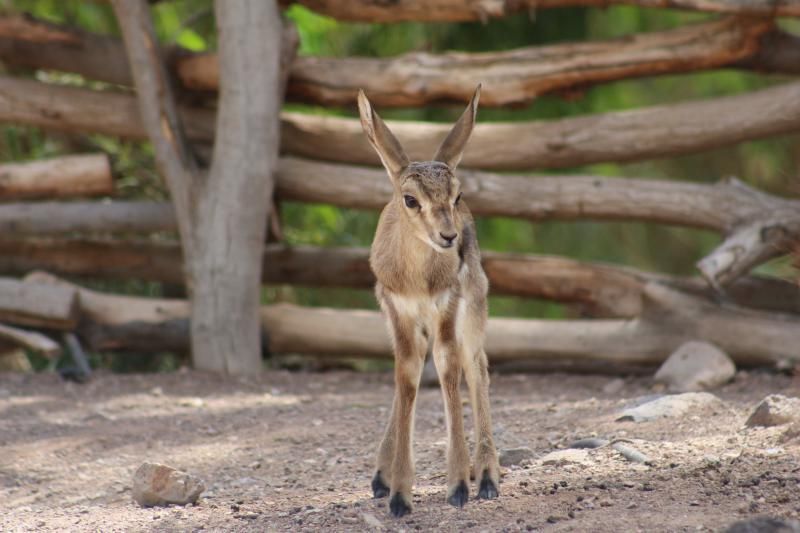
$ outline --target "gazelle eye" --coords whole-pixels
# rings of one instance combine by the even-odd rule
[[[459,193],[456,198],[454,202],[454,205],[458,205],[460,201],[462,194],[463,193]]]
[[[418,208],[419,204],[416,198],[410,195],[405,195],[404,198],[405,205],[409,208]]]

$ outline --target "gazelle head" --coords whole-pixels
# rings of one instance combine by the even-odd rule
[[[480,93],[480,84],[467,107],[442,143],[431,161],[419,162],[410,162],[399,142],[373,108],[363,91],[359,91],[358,102],[362,127],[385,167],[393,185],[394,193],[391,201],[396,203],[397,212],[413,234],[438,252],[446,252],[460,242],[462,223],[462,216],[458,207],[461,198],[460,183],[454,174],[474,126]]]

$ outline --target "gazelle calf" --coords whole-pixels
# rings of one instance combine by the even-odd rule
[[[459,386],[463,372],[469,388],[475,428],[474,474],[479,482],[478,498],[492,499],[498,496],[499,466],[492,436],[488,391],[487,358],[483,348],[487,311],[487,279],[482,269],[474,224],[469,210],[461,199],[460,184],[454,173],[474,126],[480,91],[479,85],[469,105],[437,151],[432,161],[410,162],[398,141],[374,110],[362,91],[358,99],[362,127],[381,159],[393,184],[394,195],[382,212],[371,249],[370,264],[377,279],[376,296],[388,320],[395,353],[395,392],[391,415],[378,451],[376,471],[371,484],[375,498],[390,495],[390,511],[398,517],[410,512],[413,478],[412,439],[415,403],[421,373],[430,339],[444,397],[448,435],[447,468],[447,502],[461,508],[469,498],[470,460],[464,432]]]

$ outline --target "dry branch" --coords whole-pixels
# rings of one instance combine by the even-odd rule
[[[773,16],[800,16],[800,3],[796,0],[581,0],[406,0],[399,2],[378,2],[371,0],[281,0],[284,5],[298,3],[316,12],[341,20],[366,22],[435,21],[485,21],[489,18],[499,18],[520,11],[548,8],[578,6],[592,6],[605,7],[618,4],[652,8],[676,8],[710,12]]]
[[[55,357],[61,353],[61,349],[59,345],[44,335],[38,333],[16,328],[2,324],[0,324],[0,340],[7,341],[14,345],[26,348],[47,357]]]
[[[641,318],[630,320],[533,320],[494,318],[488,321],[486,350],[492,362],[522,359],[543,359],[562,358],[630,364],[658,364],[686,340],[701,339],[716,343],[740,364],[760,364],[800,360],[800,321],[795,317],[716,305],[679,292],[657,283],[649,283],[645,285],[646,311]],[[261,308],[262,324],[267,332],[270,351],[277,353],[303,353],[326,356],[357,356],[390,358],[390,344],[381,315],[377,312],[298,307],[287,303]],[[79,288],[82,309],[88,318],[86,326],[117,349],[126,349],[125,337],[114,340],[109,334],[126,326],[136,327],[140,333],[146,331],[153,344],[149,349],[158,350],[161,326],[170,328],[169,339],[174,346],[180,321],[188,316],[188,305],[185,301],[113,296]],[[28,277],[28,282],[65,283],[45,274]],[[140,350],[142,341],[140,335],[137,341]]]
[[[39,161],[0,164],[0,200],[10,200],[49,197],[70,197],[108,195],[113,193],[114,187],[110,164],[107,156],[103,154],[94,155],[74,155]]]
[[[552,167],[568,167],[608,161],[622,162],[691,153],[754,139],[793,132],[800,130],[800,81],[736,96],[565,119],[522,123],[479,123],[462,162],[465,167],[507,169],[526,169]],[[129,95],[55,86],[33,81],[0,77],[0,121],[21,123],[59,130],[102,133],[140,139],[146,136],[134,99]],[[379,161],[363,135],[358,120],[284,112],[282,116],[281,144],[283,152],[325,160],[377,165]],[[413,159],[428,159],[447,131],[444,124],[404,121],[389,123]],[[210,110],[183,109],[182,115],[189,137],[201,141],[212,141],[214,129],[213,114]]]
[[[149,233],[163,231],[176,231],[176,225],[173,210],[169,204],[158,202],[135,202],[118,201],[114,202],[49,202],[0,204],[0,234],[20,236],[31,235],[56,235],[70,233],[110,234],[119,233]]]
[[[674,289],[711,301],[717,297],[700,278],[676,278],[598,263],[587,263],[556,257],[483,252],[483,265],[489,279],[492,293],[547,299],[582,304],[591,315],[613,317],[634,317],[642,314],[644,287],[649,282],[662,283]],[[125,241],[23,240],[0,239],[0,274],[23,275],[35,270],[45,270],[61,275],[108,279],[135,279],[179,284],[183,282],[180,248],[175,244]],[[266,246],[263,264],[262,279],[263,283],[343,287],[371,289],[375,281],[368,264],[368,250],[364,248],[342,248],[274,245]],[[800,314],[800,287],[781,279],[758,277],[742,277],[727,290],[731,301],[741,306],[778,312]]]
[[[609,178],[594,176],[548,176],[528,177],[463,170],[461,176],[465,200],[475,214],[521,217],[532,220],[557,219],[633,220],[682,225],[715,230],[727,236],[725,243],[700,265],[702,273],[717,286],[726,285],[763,259],[784,253],[787,241],[800,235],[800,202],[771,196],[757,191],[736,180],[727,180],[711,185],[628,178]],[[20,204],[0,206],[0,229],[28,235],[45,235],[75,231],[111,233],[174,230],[175,224],[169,205],[133,202],[110,204]],[[280,199],[327,203],[347,207],[381,209],[391,196],[391,187],[382,170],[316,162],[290,157],[280,159],[276,180],[276,194]],[[82,256],[91,256],[91,251],[84,250]]]
[[[14,14],[0,17],[0,39],[11,39],[23,41],[36,44],[51,43],[56,43],[69,45],[73,45],[80,40],[71,30],[62,28],[39,21],[27,15]]]
[[[78,309],[77,292],[73,289],[65,287],[49,287],[36,284],[25,283],[14,279],[0,278],[0,321],[28,326],[67,330],[74,329],[77,323]]]
[[[622,79],[719,67],[754,55],[759,48],[759,37],[771,28],[772,22],[762,19],[730,18],[668,31],[640,34],[609,41],[561,44],[487,53],[413,53],[389,59],[299,57],[292,68],[288,96],[292,99],[330,105],[352,105],[359,89],[365,90],[374,104],[380,106],[415,106],[438,100],[469,101],[477,80],[482,81],[481,106],[498,106],[528,102],[541,94]],[[199,55],[177,62],[179,77],[188,88],[215,91],[218,84],[217,59],[215,55]]]
[[[605,42],[561,44],[482,54],[452,53],[436,54],[416,53],[389,59],[300,57],[292,63],[286,55],[282,64],[284,75],[292,71],[287,98],[330,105],[352,104],[359,88],[365,89],[377,106],[417,105],[437,100],[469,100],[477,79],[483,80],[482,105],[491,106],[528,101],[540,94],[621,79],[726,66],[792,74],[800,73],[800,39],[776,29],[765,19],[732,17],[661,32],[644,33]],[[58,30],[72,37],[69,46],[56,43],[37,43],[0,36],[0,58],[7,64],[77,73],[87,78],[125,85],[133,84],[124,47],[118,39],[85,33],[65,26]],[[182,84],[190,89],[215,90],[219,89],[219,65],[216,54],[192,54],[178,50],[171,61]],[[284,32],[283,43],[291,51],[296,35],[289,26]]]

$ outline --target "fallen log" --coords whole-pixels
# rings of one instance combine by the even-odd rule
[[[36,332],[32,332],[2,324],[0,324],[0,339],[7,341],[16,346],[23,347],[47,357],[53,357],[57,356],[61,353],[61,349],[59,345],[44,335]]]
[[[463,167],[506,169],[519,169],[571,167],[609,161],[623,162],[691,153],[754,139],[794,132],[800,129],[800,82],[793,82],[741,95],[556,120],[521,123],[479,123],[462,162]],[[64,131],[101,133],[134,139],[145,137],[135,100],[131,95],[58,86],[27,80],[0,77],[0,121],[17,123]],[[358,120],[287,112],[282,114],[281,149],[285,153],[332,161],[377,165],[378,158],[365,139]],[[394,122],[388,123],[403,144],[411,159],[426,160],[447,132],[447,125],[412,121]],[[214,115],[211,109],[182,108],[182,120],[189,137],[197,141],[211,141],[214,133]]]
[[[558,257],[499,253],[483,251],[482,258],[492,294],[518,296],[581,304],[589,315],[611,317],[637,317],[643,310],[643,292],[646,282],[656,282],[713,302],[718,297],[700,278],[680,278],[598,263],[586,263]],[[0,239],[0,273],[20,276],[36,270],[44,270],[60,275],[99,279],[132,279],[179,284],[184,282],[180,250],[177,244],[140,241],[82,240],[24,240]],[[368,249],[362,248],[268,245],[265,249],[262,276],[263,283],[372,289],[375,281],[368,264]],[[737,305],[776,312],[800,314],[800,286],[780,279],[761,277],[741,277],[727,289],[727,297]]]
[[[388,59],[297,57],[292,65],[286,99],[328,105],[353,104],[358,89],[363,88],[378,107],[418,105],[439,100],[470,100],[476,79],[484,80],[481,103],[484,107],[526,102],[546,92],[561,91],[625,78],[684,72],[725,66],[791,74],[800,73],[800,43],[797,38],[772,27],[767,19],[731,17],[725,19],[659,32],[644,33],[609,41],[561,44],[482,54],[448,53],[437,54],[415,53]],[[69,45],[30,42],[21,38],[0,38],[0,59],[11,65],[76,73],[88,78],[123,85],[133,85],[124,48],[118,39],[87,33],[67,27],[58,30],[72,37]],[[173,53],[172,66],[185,88],[215,92],[219,85],[219,65],[215,54],[192,54],[178,50]],[[52,29],[52,24],[40,23],[44,29]],[[291,41],[292,35],[287,34],[283,40]],[[32,27],[38,21],[28,20]]]
[[[606,7],[610,5],[631,5],[650,8],[677,8],[690,10],[748,15],[777,16],[800,16],[800,3],[796,0],[782,0],[778,2],[767,0],[745,0],[741,1],[719,0],[504,0],[500,1],[490,0],[405,0],[401,2],[377,2],[370,0],[280,0],[283,5],[298,3],[314,11],[340,20],[379,23],[386,23],[406,21],[428,22],[485,21],[489,18],[500,18],[521,11],[560,7],[585,6]]]
[[[762,261],[785,252],[789,241],[800,237],[800,202],[776,197],[758,191],[737,180],[725,180],[714,185],[642,179],[589,176],[516,176],[464,170],[460,174],[465,198],[474,214],[484,216],[502,215],[537,220],[551,219],[638,220],[713,229],[726,235],[726,241],[700,265],[701,271],[714,286],[721,288]],[[22,235],[49,235],[73,232],[103,233],[173,231],[176,227],[173,213],[169,205],[146,202],[119,202],[108,204],[15,204],[0,206],[0,230]],[[275,181],[278,199],[328,203],[346,207],[381,209],[391,196],[391,184],[380,169],[328,164],[284,156],[280,161]]]
[[[0,278],[0,321],[15,324],[52,329],[71,330],[77,325],[78,313],[77,291],[67,287],[50,287],[39,284],[33,284],[25,283],[15,279]]]
[[[477,79],[482,81],[481,106],[498,106],[528,102],[543,94],[623,79],[715,68],[754,56],[759,48],[760,38],[773,24],[765,19],[744,19],[734,17],[668,31],[639,34],[609,41],[559,44],[487,53],[413,53],[388,59],[351,57],[347,58],[299,57],[292,67],[288,95],[290,99],[329,105],[352,105],[361,88],[378,107],[417,106],[436,101],[469,101]],[[186,87],[195,90],[216,91],[219,83],[219,67],[215,53],[185,57],[177,61],[178,76]]]
[[[49,202],[4,204],[0,205],[0,234],[21,236],[46,235],[57,235],[69,233],[110,234],[117,233],[150,233],[162,231],[175,231],[176,227],[172,205],[161,202],[115,201],[113,202]]]
[[[629,178],[607,178],[591,176],[524,177],[463,170],[459,172],[465,200],[475,214],[522,217],[534,220],[548,219],[571,220],[586,218],[598,220],[635,220],[673,224],[717,230],[725,235],[725,241],[707,257],[698,263],[698,268],[710,283],[719,290],[763,261],[787,252],[792,241],[800,240],[800,201],[775,197],[758,191],[735,179],[727,179],[713,185]],[[276,194],[283,199],[326,203],[361,208],[381,208],[391,195],[391,186],[381,170],[314,162],[286,156],[279,167]]]
[[[73,197],[111,195],[115,189],[109,160],[105,154],[59,156],[59,158],[21,163],[10,163],[0,164],[0,201],[49,197]]]
[[[658,364],[686,340],[705,340],[717,344],[739,364],[774,364],[800,360],[800,320],[792,316],[721,306],[684,294],[657,283],[649,283],[644,287],[648,307],[642,317],[633,320],[523,320],[523,319],[491,318],[488,323],[486,349],[492,363],[519,359],[551,359],[601,360],[617,364]],[[303,308],[292,304],[274,304],[260,309],[263,328],[266,330],[271,353],[303,353],[316,355],[391,358],[391,347],[381,313],[361,310]],[[105,326],[114,326],[103,335],[108,343],[108,331],[120,331],[120,326],[136,324],[136,342],[142,343],[142,330],[148,332],[153,351],[163,349],[158,343],[161,324],[168,323],[168,337],[174,343],[177,330],[175,321],[188,318],[188,302],[109,295],[77,287],[88,327],[93,328],[96,336]],[[27,278],[30,283],[67,283],[41,272]],[[126,349],[126,338],[114,338],[114,349]]]
[[[72,45],[76,43],[77,39],[71,30],[62,28],[55,25],[45,23],[37,20],[25,14],[13,14],[0,17],[0,38],[10,38],[20,40],[39,45],[45,43],[58,43]]]

